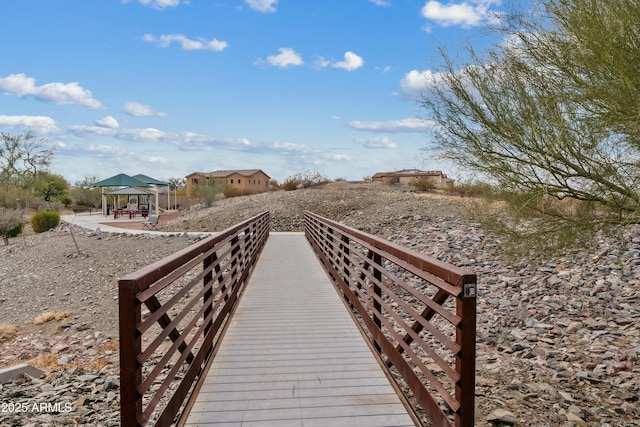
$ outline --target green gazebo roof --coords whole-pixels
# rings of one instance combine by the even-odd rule
[[[149,187],[149,184],[140,180],[125,174],[119,174],[114,176],[98,182],[94,183],[91,187]]]
[[[168,185],[168,183],[167,182],[163,182],[148,176],[142,174],[138,174],[138,175],[133,176],[133,178],[150,185]]]

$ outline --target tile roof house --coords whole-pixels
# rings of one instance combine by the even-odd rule
[[[196,185],[211,183],[214,181],[220,181],[228,188],[235,190],[242,194],[250,194],[264,192],[270,190],[269,183],[270,177],[260,169],[247,169],[243,170],[220,170],[212,172],[194,172],[186,176],[186,188],[187,194],[192,195],[192,190]]]
[[[434,188],[443,189],[452,188],[454,185],[454,180],[449,178],[441,171],[434,170],[430,171],[424,171],[416,169],[406,169],[392,172],[378,172],[372,176],[372,180],[392,184],[396,184],[409,185],[415,179],[427,178],[433,184]]]

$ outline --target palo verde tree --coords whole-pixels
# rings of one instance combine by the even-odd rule
[[[34,189],[34,194],[42,198],[46,202],[57,202],[66,204],[70,201],[69,194],[69,184],[63,176],[42,171],[39,171],[37,179]]]
[[[85,176],[82,180],[76,181],[73,187],[69,191],[71,199],[73,205],[79,207],[95,207],[100,206],[102,196],[99,188],[93,188],[92,185],[99,181],[99,178],[95,176]]]
[[[542,0],[535,12],[510,16],[504,20],[500,29],[501,41],[483,54],[468,47],[468,60],[455,59],[443,52],[444,65],[438,74],[439,78],[427,84],[421,100],[426,118],[434,123],[433,148],[437,154],[499,187],[507,197],[508,216],[492,216],[489,222],[530,249],[543,247],[559,249],[593,236],[598,230],[613,231],[626,224],[640,221],[640,4],[634,0]]]
[[[13,135],[6,133],[0,133],[0,184],[3,190],[0,205],[7,206],[15,206],[17,200],[26,202],[33,194],[38,178],[38,174],[47,170],[51,163],[53,151],[46,147],[44,140],[39,140],[31,132],[24,135]]]
[[[202,204],[206,206],[210,206],[220,197],[224,194],[225,188],[225,184],[224,180],[220,179],[213,179],[205,183],[201,183],[197,185],[193,188],[191,196],[194,196],[198,198]]]

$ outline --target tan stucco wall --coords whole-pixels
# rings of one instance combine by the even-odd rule
[[[230,175],[225,178],[209,178],[209,182],[213,179],[218,179],[223,181],[225,185],[244,193],[257,193],[264,192],[269,190],[269,180],[268,176],[261,172],[257,172],[249,177],[235,173]],[[203,184],[207,182],[207,178],[201,174],[191,174],[186,177],[186,190],[188,195],[192,195],[192,191],[194,186],[193,179],[197,179],[199,184]]]
[[[269,188],[269,178],[264,174],[258,172],[248,177],[240,174],[232,174],[226,178],[226,185],[243,192],[256,193],[267,191]]]

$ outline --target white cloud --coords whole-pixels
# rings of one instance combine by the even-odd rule
[[[32,96],[37,99],[45,102],[49,102],[60,105],[66,105],[71,104],[82,105],[92,109],[99,109],[103,108],[100,102],[93,98],[91,91],[82,88],[77,82],[67,83],[50,83],[36,87],[36,80],[23,74],[12,74],[8,76],[0,79],[0,91],[6,94],[21,97]]]
[[[161,35],[158,37],[152,34],[146,34],[142,37],[144,41],[150,43],[154,43],[162,47],[169,47],[172,43],[176,43],[180,44],[182,49],[187,51],[198,50],[213,51],[217,52],[222,51],[228,47],[228,43],[214,38],[210,40],[200,37],[195,40],[190,39],[182,34],[169,34]]]
[[[33,131],[35,134],[46,135],[57,133],[61,130],[56,125],[55,121],[49,117],[41,116],[32,116],[20,115],[16,116],[0,115],[0,126],[4,126],[14,128],[18,130]]]
[[[146,158],[146,161],[153,164],[160,164],[165,165],[170,163],[168,159],[164,157],[156,156],[153,156]]]
[[[377,122],[377,121],[366,122],[360,121],[350,121],[347,126],[360,131],[365,131],[387,133],[414,132],[423,132],[427,129],[427,125],[423,120],[415,118],[409,118],[399,120]]]
[[[141,129],[128,129],[121,132],[121,136],[126,136],[127,139],[135,141],[157,141],[166,140],[169,136],[169,134],[163,131],[153,128],[143,128]]]
[[[314,68],[318,69],[325,68],[330,66],[334,68],[339,68],[344,69],[348,71],[353,71],[363,66],[364,61],[361,57],[354,53],[349,51],[344,54],[344,61],[331,61],[322,56],[317,56],[313,64]]]
[[[125,103],[123,110],[126,113],[134,116],[141,117],[155,116],[166,117],[166,113],[154,111],[151,107],[146,105],[131,101]]]
[[[112,137],[129,141],[155,142],[160,141],[169,141],[176,135],[153,128],[135,128],[131,129],[111,128],[100,126],[88,126],[79,125],[68,128],[71,132],[79,136],[97,136]]]
[[[77,146],[75,146],[75,150],[93,154],[102,157],[107,156],[112,157],[127,156],[134,155],[134,153],[116,146],[107,145],[90,143],[88,144],[84,144]]]
[[[368,0],[372,3],[379,6],[386,7],[390,6],[390,3],[384,0]]]
[[[126,141],[137,142],[158,142],[170,144],[183,151],[210,150],[215,147],[237,151],[249,150],[255,146],[247,139],[243,138],[216,137],[187,131],[178,133],[168,132],[153,128],[132,128],[128,129],[120,128],[112,128],[101,126],[92,126],[76,125],[69,128],[71,132],[80,137],[110,137]]]
[[[254,145],[248,139],[244,138],[218,137],[201,134],[189,131],[185,131],[178,134],[171,134],[171,143],[180,149],[186,151],[210,150],[215,147],[228,149],[236,151],[246,150]]]
[[[159,9],[164,9],[170,7],[176,7],[181,4],[187,4],[190,2],[187,0],[138,0],[139,3],[145,6],[154,8]],[[122,0],[123,3],[127,3],[131,0]]]
[[[289,143],[287,142],[274,141],[269,143],[264,144],[264,147],[271,149],[275,151],[281,151],[285,153],[292,152],[308,151],[308,148],[302,144]]]
[[[344,154],[337,153],[333,154],[330,153],[323,156],[323,157],[330,160],[341,161],[348,161],[352,160],[352,157],[348,155]]]
[[[325,58],[321,56],[317,56],[313,63],[313,68],[318,69],[325,68],[331,65],[331,62]]]
[[[281,68],[287,68],[290,66],[299,66],[304,64],[304,63],[300,55],[290,48],[279,48],[278,51],[281,52],[277,55],[268,56],[266,61],[271,65]]]
[[[336,68],[340,68],[344,69],[348,71],[352,71],[357,69],[363,66],[364,62],[362,58],[356,54],[350,51],[349,51],[344,54],[344,61],[340,61],[332,64],[332,67]]]
[[[114,136],[116,133],[116,129],[102,126],[94,126],[78,125],[70,126],[69,129],[71,132],[79,136]]]
[[[443,81],[444,75],[438,72],[433,72],[429,70],[422,71],[412,70],[404,76],[400,83],[400,88],[404,95],[412,99],[417,99],[420,95],[422,91]]]
[[[465,27],[470,27],[480,25],[486,22],[492,22],[496,20],[499,12],[491,10],[491,4],[500,4],[500,0],[472,0],[459,3],[452,3],[444,4],[435,0],[431,0],[426,2],[425,6],[421,9],[421,13],[424,18],[435,22],[443,26],[450,26],[459,25]]]
[[[363,147],[371,149],[385,149],[396,148],[396,144],[387,137],[385,135],[380,137],[362,138],[356,138],[355,141],[357,144],[361,144]]]
[[[279,0],[245,0],[245,2],[250,8],[263,13],[271,13],[276,11],[275,7]]]
[[[99,126],[108,128],[115,129],[119,128],[119,124],[117,120],[113,117],[111,116],[107,116],[102,119],[100,119],[96,121],[96,125]]]

